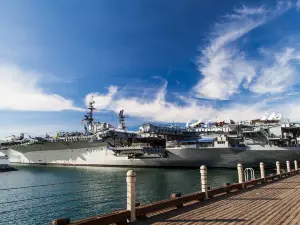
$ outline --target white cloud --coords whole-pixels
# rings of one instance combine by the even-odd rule
[[[98,110],[102,110],[109,109],[111,103],[115,94],[117,93],[117,89],[119,89],[115,86],[110,86],[108,89],[108,93],[107,95],[98,93],[92,93],[88,94],[85,98],[85,102],[87,106],[89,102],[90,102],[92,98],[95,102],[95,108]]]
[[[279,93],[290,90],[289,88],[299,82],[296,72],[296,68],[294,65],[294,63],[300,62],[300,53],[293,48],[286,48],[281,51],[277,52],[268,52],[264,51],[268,56],[273,58],[273,62],[271,66],[262,68],[260,73],[258,77],[255,82],[251,85],[250,90],[253,92],[264,94],[265,93]]]
[[[197,62],[199,71],[204,77],[197,83],[193,89],[200,97],[215,99],[227,99],[239,90],[240,85],[243,85],[246,89],[256,74],[255,66],[250,62],[245,59],[245,53],[237,48],[234,44],[237,40],[254,29],[264,24],[279,15],[285,12],[293,6],[290,2],[278,2],[275,9],[271,9],[269,10],[264,7],[254,8],[243,7],[235,10],[233,14],[227,15],[226,14],[224,22],[216,23],[210,38],[208,47],[202,48],[201,55]]]
[[[224,48],[218,51],[214,56],[209,59],[209,63],[207,63],[205,67],[201,68],[201,72],[205,75],[203,79],[194,87],[194,91],[196,91],[199,95],[197,96],[213,99],[220,99],[225,100],[235,93],[237,93],[239,86],[243,81],[246,88],[250,82],[255,75],[255,71],[254,67],[250,65],[245,61],[242,53],[237,53],[237,50],[233,49],[229,50]]]
[[[43,75],[34,71],[25,70],[13,64],[0,64],[0,110],[12,110],[35,111],[51,111],[74,110],[81,110],[73,105],[72,101],[55,94],[47,94],[39,85],[41,78]]]
[[[296,5],[296,6],[299,11],[300,7],[300,0],[297,0]]]
[[[172,103],[166,100],[166,88],[167,82],[157,91],[155,99],[145,100],[138,97],[132,98],[128,97],[114,98],[116,91],[113,95],[110,90],[107,95],[100,94],[100,96],[94,95],[94,99],[97,105],[103,106],[100,101],[109,99],[110,100],[105,102],[105,107],[100,108],[104,111],[110,111],[119,112],[119,110],[124,109],[125,115],[128,115],[150,121],[165,122],[182,122],[184,123],[193,120],[197,120],[201,118],[206,119],[213,119],[217,117],[226,119],[229,118],[237,120],[262,117],[262,109],[265,105],[265,102],[260,102],[256,104],[251,104],[247,105],[241,104],[233,104],[225,109],[220,109],[212,107],[210,104],[204,104],[200,105],[195,99],[187,98],[182,98],[180,99],[186,102],[182,105],[176,103]],[[112,86],[108,89],[111,90]]]

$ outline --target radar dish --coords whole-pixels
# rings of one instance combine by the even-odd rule
[[[268,118],[269,121],[273,120],[276,115],[274,111]]]
[[[272,119],[277,120],[281,120],[282,116],[281,114],[278,114]]]
[[[260,120],[264,121],[267,120],[268,114],[269,113],[265,113],[264,115]]]

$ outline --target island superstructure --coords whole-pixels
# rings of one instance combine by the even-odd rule
[[[1,144],[1,152],[8,156],[11,163],[75,165],[98,166],[129,166],[152,167],[198,167],[204,164],[211,167],[236,167],[237,163],[242,163],[246,166],[256,166],[257,162],[262,161],[266,166],[273,165],[275,161],[282,161],[298,159],[300,155],[300,125],[281,118],[281,114],[264,115],[261,119],[248,121],[235,122],[229,119],[228,120],[198,121],[192,124],[187,123],[185,127],[148,123],[141,126],[137,132],[128,131],[125,124],[124,110],[119,111],[119,122],[117,127],[107,123],[96,122],[93,117],[94,104],[92,100],[88,106],[88,110],[83,120],[84,132],[59,133],[55,136],[35,137],[26,137],[22,133],[19,138],[14,137],[10,140]]]

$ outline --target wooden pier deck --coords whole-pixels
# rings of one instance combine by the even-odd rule
[[[162,225],[187,224],[269,224],[267,225],[276,224],[300,224],[300,175],[296,175],[282,180],[275,181],[267,185],[260,185],[244,190],[227,194],[223,196],[216,197],[207,201],[195,202],[183,208],[170,211],[150,216],[146,221],[140,221],[136,222],[137,225],[148,224]]]

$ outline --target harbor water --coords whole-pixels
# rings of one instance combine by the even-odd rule
[[[75,220],[109,212],[112,210],[122,209],[126,208],[126,173],[129,169],[128,168],[96,167],[74,167],[40,166],[13,165],[19,170],[5,173],[0,173],[0,225],[14,224],[15,225],[50,224],[52,219],[66,217]],[[176,192],[180,192],[184,194],[195,192],[200,190],[200,174],[199,169],[172,169],[150,168],[135,168],[137,175],[137,202],[143,204],[155,201],[169,198],[170,194]],[[237,181],[237,171],[233,169],[208,169],[208,183],[210,187],[215,187],[219,186],[223,183]]]

